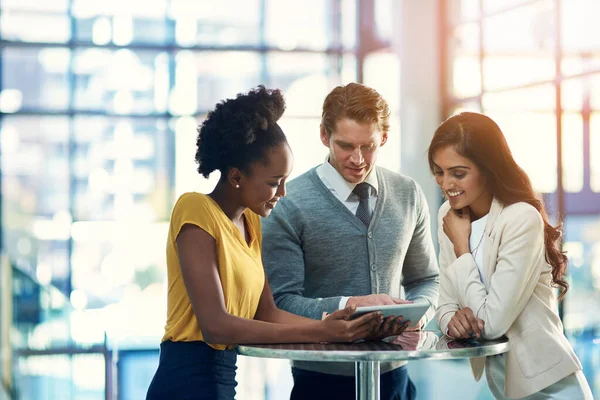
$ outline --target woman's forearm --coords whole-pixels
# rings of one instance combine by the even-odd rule
[[[314,319],[308,318],[291,313],[280,309],[275,307],[275,308],[262,318],[255,318],[267,322],[283,324],[302,324],[314,322],[316,321]]]
[[[330,340],[324,330],[323,323],[279,310],[276,317],[278,323],[247,319],[233,316],[229,314],[224,315],[211,325],[201,329],[206,342],[216,344],[237,344],[296,343],[319,342]]]

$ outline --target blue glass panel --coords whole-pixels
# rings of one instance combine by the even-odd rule
[[[342,81],[338,72],[342,70],[342,59],[336,56],[329,56],[325,54],[311,53],[291,52],[287,53],[271,53],[266,56],[269,86],[281,89],[286,97],[287,105],[286,116],[320,116],[322,103],[328,92]],[[290,68],[291,64],[295,67]]]
[[[124,218],[143,221],[167,220],[170,212],[173,181],[173,172],[171,167],[174,163],[174,137],[165,120],[152,118],[136,118],[76,117],[74,121],[75,139],[76,144],[74,158],[73,182],[75,195],[74,202],[74,220],[120,220]]]
[[[3,40],[9,40],[30,42],[66,43],[71,37],[71,25],[67,14],[52,14],[30,13],[19,11],[3,11],[0,17],[0,32]],[[41,25],[45,29],[40,29]]]
[[[274,0],[265,0],[266,6],[266,44],[286,50],[292,50],[296,48],[308,48],[322,51],[331,45],[332,31],[332,23],[333,5],[331,1],[315,0],[307,0],[300,2],[285,2]]]
[[[260,78],[261,66],[259,54],[254,52],[223,51],[219,52],[201,52],[193,53],[187,50],[178,52],[175,58],[176,63],[175,74],[175,86],[170,95],[169,110],[176,115],[188,115],[213,109],[216,103],[224,99],[234,97],[241,92],[245,92],[261,83]]]
[[[68,107],[69,95],[69,82],[67,78],[70,55],[70,50],[61,48],[29,48],[9,47],[2,50],[2,111],[12,113],[24,109],[37,109],[64,110]]]
[[[164,53],[148,51],[135,51],[127,49],[114,50],[93,48],[76,50],[74,60],[75,90],[75,109],[102,111],[118,114],[164,112],[169,88],[169,67],[168,56]]]
[[[165,44],[168,39],[168,28],[166,20],[167,10],[167,0],[129,0],[119,4],[108,2],[100,2],[85,0],[73,0],[72,13],[75,19],[76,29],[76,39],[100,45],[111,43],[121,46],[140,43],[155,44]]]
[[[225,46],[240,45],[258,45],[260,38],[260,0],[199,1],[177,0],[172,0],[169,14],[175,25],[175,39],[177,44],[183,46],[206,45],[221,45]]]
[[[62,271],[68,266],[68,256],[64,251],[63,242],[68,239],[70,230],[68,148],[69,120],[65,117],[48,117],[14,116],[3,116],[0,134],[2,138],[2,223],[4,246],[11,260],[26,264],[35,270],[35,266],[45,263]],[[51,272],[48,283],[53,276]]]
[[[46,0],[42,1],[38,0],[1,0],[0,5],[3,11],[20,11],[43,12],[63,13],[67,13],[70,1],[71,0]]]

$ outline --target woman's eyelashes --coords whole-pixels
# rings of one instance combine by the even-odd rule
[[[451,174],[454,178],[461,179],[465,177],[466,175],[466,173],[462,172],[452,172]],[[438,177],[443,177],[444,173],[444,172],[440,170],[437,170],[433,173]]]

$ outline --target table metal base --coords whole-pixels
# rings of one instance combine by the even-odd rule
[[[380,400],[380,361],[355,361],[356,399],[359,400]]]
[[[465,341],[455,341],[443,335],[438,331],[412,331],[407,334],[416,335],[418,340],[414,340],[414,346],[410,345],[401,346],[396,344],[379,341],[370,341],[349,344],[335,343],[301,343],[240,345],[236,347],[237,353],[245,356],[269,358],[277,358],[304,361],[333,362],[355,362],[355,377],[356,399],[369,400],[380,400],[380,362],[406,361],[420,359],[441,360],[483,357],[506,353],[509,349],[508,338],[486,341],[469,340]]]

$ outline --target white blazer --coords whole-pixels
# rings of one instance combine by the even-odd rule
[[[581,369],[581,365],[563,332],[563,327],[557,312],[557,305],[551,282],[551,266],[545,261],[544,230],[543,221],[538,211],[531,205],[523,202],[505,206],[494,199],[486,223],[484,235],[484,264],[485,286],[481,281],[478,268],[472,255],[468,253],[456,258],[452,243],[442,230],[442,219],[450,208],[448,201],[441,206],[438,217],[439,226],[438,235],[440,246],[440,291],[436,317],[442,332],[447,333],[448,324],[457,309],[470,307],[474,314],[485,322],[483,339],[494,339],[504,335],[509,339],[510,349],[506,356],[505,396],[512,398],[519,398],[533,394]],[[485,357],[470,359],[473,375],[477,381],[481,378],[485,365]]]

